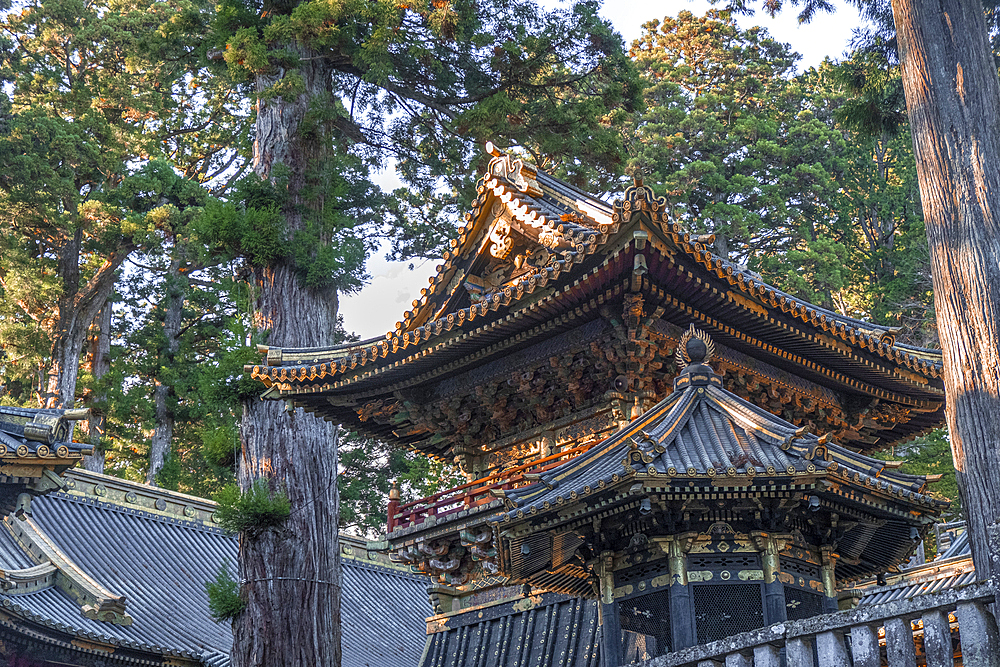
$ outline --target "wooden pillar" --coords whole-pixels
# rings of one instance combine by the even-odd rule
[[[754,532],[751,536],[757,549],[760,551],[763,571],[765,599],[765,623],[770,624],[787,621],[787,609],[784,591],[784,586],[778,577],[781,571],[779,554],[783,549],[789,536],[785,535],[776,535],[763,532]]]
[[[556,453],[557,447],[555,435],[555,431],[544,431],[541,436],[540,453],[542,458],[550,456]]]
[[[837,555],[833,553],[832,547],[821,547],[821,576],[825,594],[824,599],[824,611],[827,613],[834,613],[839,610],[836,586],[835,568]]]
[[[783,583],[777,578],[781,571],[778,545],[773,536],[769,536],[761,553],[765,592],[765,623],[772,624],[787,620],[787,609]]]
[[[687,574],[687,553],[691,544],[691,535],[671,537],[667,543],[667,553],[671,582],[668,590],[669,598],[672,644],[671,648],[675,651],[697,645],[697,637],[693,597]]]
[[[614,557],[613,552],[607,551],[602,553],[598,566],[600,601],[601,649],[601,667],[620,667],[623,661],[622,654],[622,644],[618,606],[615,602],[613,591],[614,587],[613,566]]]

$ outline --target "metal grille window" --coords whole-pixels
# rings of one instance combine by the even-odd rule
[[[671,633],[669,606],[669,594],[666,589],[652,593],[619,601],[619,619],[623,648],[623,656],[625,664],[645,660],[665,654],[670,651]]]
[[[697,637],[699,645],[765,626],[761,584],[747,583],[735,583],[721,585],[697,585],[693,587]]]
[[[798,620],[812,617],[825,613],[823,607],[823,595],[788,586],[784,586],[784,591],[788,620]]]

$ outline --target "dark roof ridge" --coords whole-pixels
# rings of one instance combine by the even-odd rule
[[[153,512],[142,508],[130,507],[116,502],[103,500],[99,498],[90,498],[76,494],[69,494],[62,492],[54,495],[61,495],[63,500],[80,505],[89,505],[118,513],[168,524],[180,525],[192,530],[213,534],[226,534],[225,530],[219,526],[207,525],[201,522],[183,517],[173,516]]]
[[[580,188],[539,169],[536,175],[537,180],[560,189],[566,189],[577,195],[598,205],[602,205],[606,210],[609,215],[612,212],[613,204]]]
[[[376,562],[368,562],[360,559],[347,557],[347,558],[342,557],[341,563],[342,567],[348,566],[368,570],[382,574],[389,574],[406,579],[418,581],[430,581],[427,575],[403,570],[398,567],[391,566]]]
[[[128,611],[125,596],[113,592],[92,576],[58,545],[29,517],[14,519],[7,517],[5,521],[6,527],[15,536],[18,541],[30,547],[32,552],[45,559],[40,565],[50,564],[58,572],[53,584],[71,594],[81,606],[81,613],[85,618],[127,626],[134,622]]]
[[[257,346],[258,352],[266,354],[269,349],[281,350],[284,353],[295,354],[308,352],[310,353],[343,351],[348,352],[356,349],[360,349],[380,342],[386,338],[386,334],[376,336],[362,340],[349,342],[328,346],[310,347],[300,348],[260,345]],[[311,362],[293,360],[290,364],[307,364]]]
[[[47,637],[46,641],[77,651],[81,651],[81,646],[74,641],[80,638],[118,647],[133,649],[155,654],[159,653],[165,657],[175,657],[193,659],[200,659],[201,655],[185,649],[173,649],[136,640],[123,639],[106,634],[101,634],[85,629],[69,627],[62,623],[44,616],[19,603],[13,598],[9,596],[3,596],[0,600],[0,606],[12,609],[25,618],[42,626],[73,635],[73,641],[61,641],[55,638]],[[143,660],[135,659],[136,664],[162,664]]]

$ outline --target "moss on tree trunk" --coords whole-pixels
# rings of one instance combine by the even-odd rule
[[[285,491],[291,503],[291,514],[282,526],[255,534],[241,533],[239,573],[248,608],[234,620],[233,667],[267,666],[340,667],[340,616],[336,458],[333,426],[299,409],[287,412],[282,402],[251,400],[245,404],[241,426],[242,451],[238,479],[242,491],[248,490],[258,479],[266,480],[272,491]],[[301,58],[298,69],[257,76],[258,108],[254,167],[262,178],[279,177],[289,194],[283,215],[289,234],[303,227],[308,216],[323,209],[322,188],[312,187],[311,174],[333,151],[329,126],[308,121],[307,112],[332,99],[332,71],[329,62],[297,44],[284,45]],[[255,317],[268,345],[287,347],[325,346],[334,343],[338,295],[333,287],[316,288],[303,286],[290,257],[252,268],[258,294]],[[280,88],[291,91],[282,96],[272,95]]]

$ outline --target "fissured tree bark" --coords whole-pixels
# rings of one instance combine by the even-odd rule
[[[57,269],[62,285],[62,291],[55,306],[51,338],[51,352],[44,406],[48,408],[72,408],[75,400],[80,360],[90,327],[107,302],[114,288],[116,272],[134,248],[127,244],[109,254],[105,261],[88,281],[82,284],[82,261],[83,231],[81,225],[60,245]]]
[[[181,273],[183,262],[181,249],[176,246],[176,238],[165,280],[163,311],[163,343],[162,358],[154,382],[154,403],[155,427],[150,442],[149,464],[145,483],[155,486],[158,473],[163,467],[171,446],[175,422],[175,417],[170,401],[173,390],[171,381],[165,377],[173,366],[179,348],[185,298],[183,277]]]
[[[980,0],[892,0],[907,107],[913,135],[918,177],[930,251],[938,329],[943,352],[948,423],[958,480],[968,521],[974,564],[981,580],[999,573],[990,553],[989,536],[1000,515],[1000,455],[1000,268],[1000,87]]]
[[[299,409],[289,411],[281,401],[255,400],[245,403],[241,427],[242,450],[238,480],[244,492],[258,479],[266,480],[272,492],[287,492],[292,513],[283,526],[254,535],[241,534],[239,573],[247,609],[234,620],[233,667],[340,667],[340,578],[336,474],[336,446],[333,426]],[[302,78],[301,92],[291,98],[269,94],[288,72],[280,68],[273,74],[257,76],[258,112],[256,124],[255,169],[262,178],[277,176],[287,185],[289,201],[283,213],[289,234],[303,227],[307,214],[323,208],[322,187],[312,187],[311,174],[334,150],[328,122],[309,118],[307,130],[302,124],[310,107],[333,102],[331,61],[295,43],[284,47],[300,56],[297,73]],[[336,289],[303,287],[290,257],[252,269],[258,293],[255,318],[269,346],[296,347],[333,345],[338,304]]]
[[[95,320],[89,353],[89,363],[92,376],[95,382],[101,379],[110,369],[111,330],[113,310],[111,301],[107,301]],[[93,454],[83,456],[82,468],[99,473],[104,473],[105,455],[101,446],[105,431],[105,416],[102,404],[106,397],[102,394],[88,392],[84,399],[91,412],[86,424],[89,443],[94,446]]]

